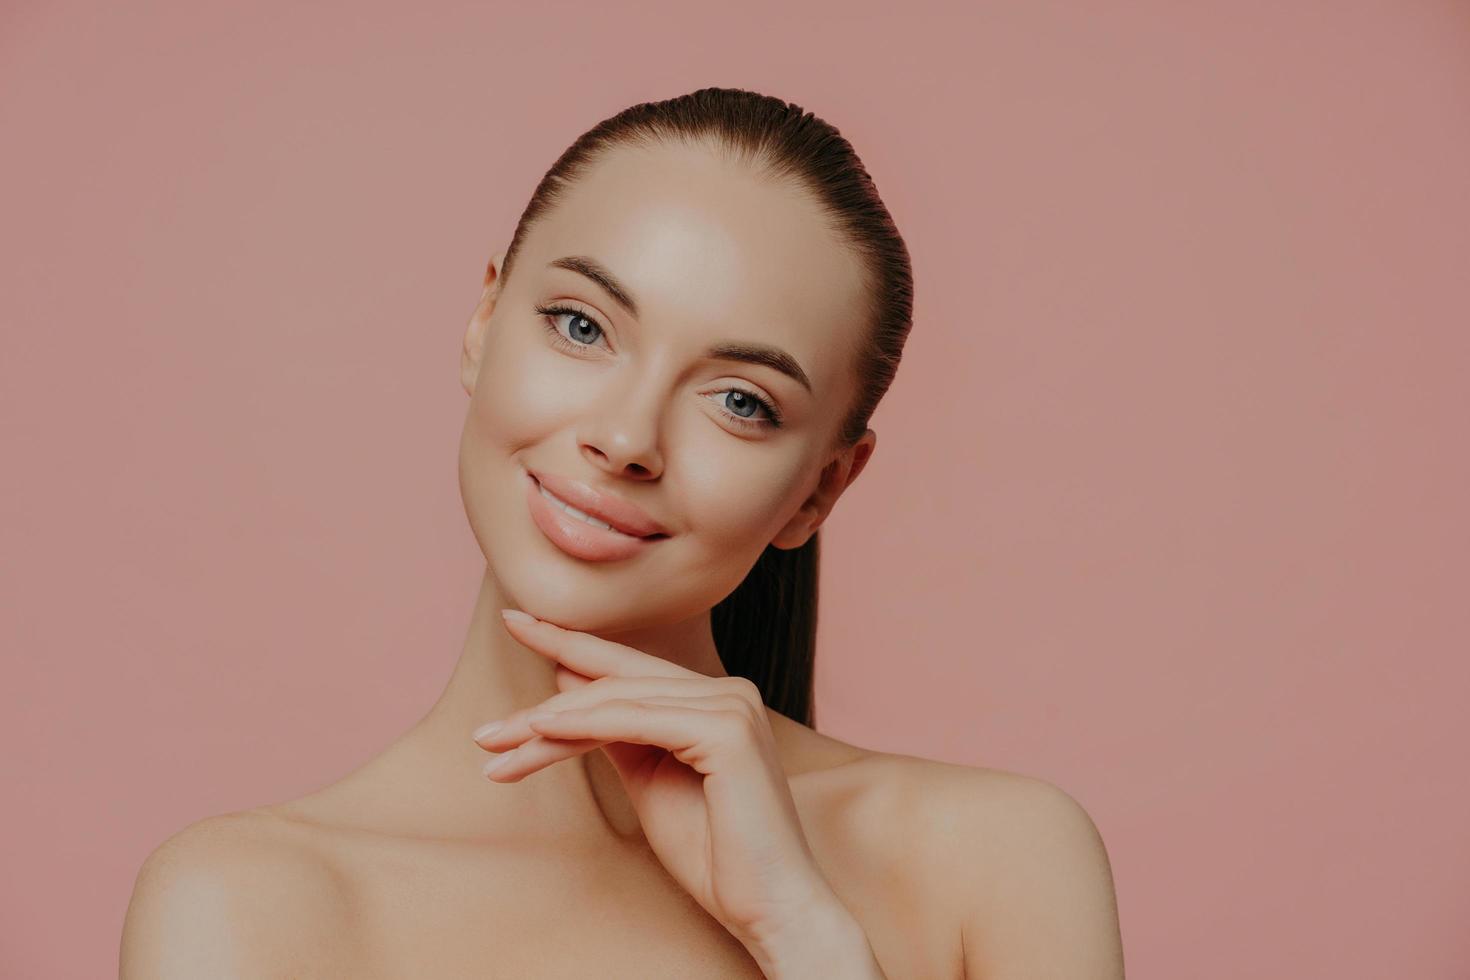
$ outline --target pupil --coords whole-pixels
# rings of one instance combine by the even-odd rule
[[[575,337],[579,334],[579,330],[578,323],[580,322],[584,328],[590,330],[596,328],[592,328],[589,321],[584,317],[579,315],[573,317],[571,329]],[[596,338],[583,336],[583,339],[591,340]]]
[[[739,405],[743,403],[753,411],[755,406],[753,400],[748,400],[747,396],[740,392],[731,392],[730,396],[736,400],[737,404],[735,407],[738,414],[745,416],[748,414],[739,410]]]

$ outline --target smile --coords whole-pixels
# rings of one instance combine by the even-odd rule
[[[546,539],[560,551],[574,558],[592,562],[613,562],[636,557],[670,535],[660,529],[644,537],[620,530],[606,521],[570,504],[543,486],[535,476],[523,470],[526,503],[532,522]],[[602,497],[597,499],[597,507],[614,511],[608,515],[634,529],[645,526],[660,527],[655,522],[625,501]]]
[[[572,517],[583,521],[597,527],[628,537],[636,537],[624,533],[613,528],[606,522],[586,514],[557,497],[543,486],[538,484],[540,494],[565,513]]]

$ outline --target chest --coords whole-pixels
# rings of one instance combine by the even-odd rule
[[[565,851],[552,847],[504,847],[490,852],[397,845],[360,850],[347,861],[337,860],[340,896],[331,913],[315,924],[291,975],[302,980],[348,975],[365,980],[431,975],[444,980],[502,978],[546,980],[595,977],[681,978],[762,978],[762,973],[743,946],[671,879],[651,853],[632,850],[615,854]],[[864,929],[890,979],[959,977],[954,941],[928,919],[900,868],[886,867],[824,835],[809,835],[827,877]]]

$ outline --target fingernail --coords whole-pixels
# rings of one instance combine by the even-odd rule
[[[482,773],[488,775],[503,767],[514,753],[514,750],[500,754],[483,765],[482,769]]]
[[[520,610],[507,608],[500,611],[504,619],[513,620],[520,622],[536,622],[536,618]]]
[[[504,720],[487,723],[475,730],[472,735],[472,739],[477,742],[484,739],[488,738],[503,727]]]

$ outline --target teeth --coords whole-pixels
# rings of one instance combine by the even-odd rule
[[[569,515],[592,525],[621,534],[624,532],[615,530],[607,523],[589,515],[566,503],[555,496],[543,486],[539,486],[540,494],[560,509]]]

